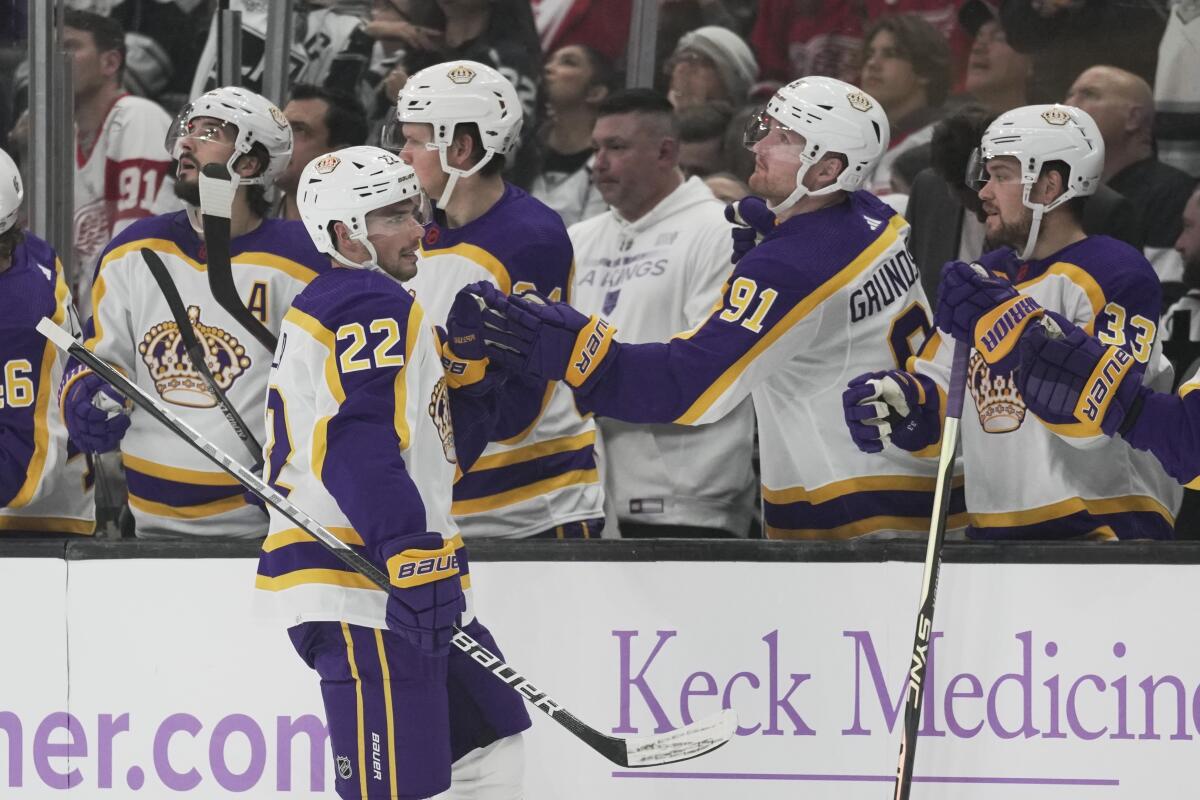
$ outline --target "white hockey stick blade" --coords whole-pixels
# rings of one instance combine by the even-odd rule
[[[712,751],[727,743],[735,734],[738,723],[737,713],[730,709],[726,709],[685,727],[664,734],[630,738],[626,740],[627,750],[627,766],[635,768],[664,765],[697,757]]]
[[[73,345],[78,343],[67,331],[55,324],[48,317],[43,317],[36,326],[36,330],[52,342],[57,347],[66,352]]]
[[[204,167],[199,178],[199,188],[202,214],[223,217],[227,219],[231,218],[233,200],[239,183],[222,164],[209,164]]]

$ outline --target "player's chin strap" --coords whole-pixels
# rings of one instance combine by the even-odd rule
[[[838,180],[823,188],[816,190],[810,190],[802,183],[808,171],[818,160],[823,151],[818,149],[814,154],[801,156],[802,163],[796,175],[796,185],[792,193],[779,204],[766,206],[772,213],[779,215],[788,210],[806,196],[819,196],[831,194],[844,188]]]
[[[378,255],[373,245],[368,239],[365,232],[361,235],[354,235],[349,238],[359,243],[368,251],[368,259],[361,263],[353,261],[343,255],[334,247],[330,248],[329,255],[340,263],[349,268],[362,269],[384,272],[378,263]]]
[[[1028,236],[1024,246],[1018,257],[1024,262],[1031,258],[1036,246],[1042,220],[1045,214],[1078,195],[1073,188],[1065,192],[1048,205],[1029,201],[1033,184],[1027,182],[1023,187],[1023,194],[1022,199],[1023,205],[1032,211],[1032,219]]]
[[[469,169],[464,170],[449,166],[447,159],[447,145],[438,145],[440,163],[443,171],[448,177],[446,185],[437,201],[438,207],[444,210],[448,207],[453,190],[459,178],[473,176],[494,157],[495,150],[485,149],[484,157]]]

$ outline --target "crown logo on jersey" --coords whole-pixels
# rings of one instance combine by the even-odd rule
[[[427,409],[442,444],[445,458],[451,464],[457,463],[455,439],[450,412],[448,393],[445,378],[440,378],[433,389]]]
[[[873,106],[871,99],[864,93],[857,91],[852,91],[847,94],[847,100],[851,107],[861,112],[868,112]]]
[[[1045,111],[1041,114],[1042,118],[1049,124],[1057,126],[1062,126],[1067,124],[1071,119],[1071,115],[1065,110],[1056,106]]]
[[[341,162],[341,159],[335,155],[329,154],[320,159],[314,166],[314,170],[319,174],[327,174],[336,169]]]
[[[452,82],[456,84],[466,84],[471,82],[476,75],[475,71],[463,64],[461,64],[448,71],[447,75]]]
[[[196,408],[211,408],[216,406],[216,401],[200,373],[193,367],[176,323],[170,321],[153,325],[143,338],[138,349],[160,396],[166,401],[178,405]],[[187,308],[189,320],[205,354],[205,362],[220,389],[226,393],[233,384],[251,365],[251,360],[236,337],[215,326],[206,325],[200,322],[200,310],[196,305]]]
[[[1026,414],[1026,406],[1016,386],[1014,373],[1003,375],[993,374],[987,362],[973,349],[970,358],[968,373],[968,386],[976,406],[980,424],[985,432],[997,434],[1010,432],[1020,428]]]

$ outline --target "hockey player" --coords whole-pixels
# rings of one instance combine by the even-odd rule
[[[241,88],[225,87],[200,96],[180,113],[166,145],[178,162],[176,191],[188,204],[187,210],[137,221],[115,238],[102,254],[94,282],[87,346],[161,399],[222,448],[238,452],[241,445],[198,372],[191,366],[169,307],[144,263],[140,248],[149,248],[159,255],[178,290],[217,383],[261,442],[265,432],[256,412],[263,402],[271,354],[213,299],[206,275],[206,252],[198,220],[199,174],[207,163],[226,163],[239,182],[232,208],[230,249],[233,277],[243,303],[269,330],[276,331],[292,298],[328,264],[297,223],[264,218],[264,188],[289,162],[292,134],[283,113],[263,97]],[[129,489],[129,503],[139,536],[198,535],[253,538],[266,533],[264,512],[246,503],[240,485],[195,453],[175,446],[168,432],[150,417],[136,410],[128,417],[112,409],[118,395],[87,368],[72,368],[60,390],[67,427],[75,444],[90,452],[107,452],[120,445]]]
[[[17,225],[24,189],[16,164],[8,154],[0,149],[0,531],[84,534],[94,533],[94,505],[89,457],[69,445],[55,394],[63,369],[63,359],[34,328],[43,316],[78,336],[78,326],[60,260],[49,244]]]
[[[876,101],[854,86],[825,76],[799,79],[781,89],[747,130],[747,142],[757,157],[751,187],[769,201],[773,215],[761,243],[740,258],[717,305],[700,325],[663,343],[621,344],[606,320],[586,317],[565,304],[503,298],[482,286],[478,291],[507,319],[489,319],[482,331],[493,363],[567,381],[583,410],[628,421],[704,424],[721,418],[747,396],[752,396],[759,425],[766,535],[776,538],[847,538],[865,535],[917,534],[927,529],[934,485],[932,462],[906,453],[859,454],[835,424],[842,417],[841,394],[846,379],[874,363],[891,360],[901,365],[930,326],[917,269],[906,251],[907,224],[884,203],[858,189],[888,145],[888,120]]]
[[[426,207],[415,172],[390,153],[373,147],[352,147],[313,160],[302,173],[298,201],[302,219],[316,245],[334,264],[298,294],[283,320],[265,408],[271,430],[265,479],[391,577],[391,593],[380,592],[274,510],[260,560],[257,584],[288,613],[291,639],[300,655],[319,674],[337,772],[336,789],[342,798],[426,798],[452,787],[446,798],[509,800],[521,797],[523,747],[520,732],[531,725],[521,697],[448,643],[460,614],[467,632],[492,649],[495,640],[475,618],[466,594],[470,585],[467,557],[449,510],[458,449],[438,339],[423,308],[398,281],[413,277]]]
[[[1123,438],[1127,443],[1156,457],[1169,475],[1192,490],[1200,486],[1200,380],[1192,374],[1175,395],[1157,392],[1143,383],[1147,375],[1143,365],[1129,353],[1128,343],[1122,345],[1106,337],[1096,338],[1060,315],[1044,310],[1029,296],[1018,299],[1030,310],[1027,319],[1044,318],[1040,323],[1015,326],[1008,337],[1019,337],[1017,385],[1028,408],[1055,430],[1071,431],[1084,436],[1104,435]],[[977,274],[954,264],[952,279],[961,287],[945,305],[943,316],[954,321],[956,333],[974,344],[978,319],[994,314],[994,308],[1011,305],[1018,296],[1012,285],[1002,278]],[[1185,260],[1185,276],[1198,262],[1185,219],[1185,232],[1177,245]]]
[[[979,279],[971,266],[953,261],[944,269],[936,325],[957,339],[973,343],[967,385],[970,397],[961,425],[970,537],[995,539],[1062,538],[1170,538],[1182,493],[1151,457],[1094,435],[1097,431],[1056,417],[1054,426],[1026,420],[1029,398],[1024,374],[1012,375],[1020,329],[1045,309],[1122,349],[1126,366],[1155,385],[1170,386],[1171,374],[1156,335],[1161,286],[1153,269],[1139,251],[1110,237],[1086,235],[1079,224],[1078,203],[1099,186],[1105,153],[1099,131],[1089,115],[1071,106],[1038,105],[1019,108],[999,116],[985,132],[979,150],[979,195],[986,215],[986,241],[995,248],[978,262],[996,278],[985,281],[1005,298],[980,312]],[[870,373],[852,381],[846,393],[847,421],[859,446],[880,446],[883,439],[907,450],[923,446],[940,436],[939,400],[948,383],[952,346],[935,333],[905,371]]]
[[[406,282],[433,321],[444,321],[459,289],[476,281],[487,280],[504,293],[537,290],[555,299],[569,299],[573,251],[561,219],[549,208],[501,178],[506,156],[517,149],[522,124],[521,105],[514,86],[496,70],[473,61],[455,61],[430,67],[412,76],[399,95],[396,116],[385,141],[413,168],[437,208],[422,245],[417,276]],[[464,536],[585,538],[598,535],[603,526],[603,492],[597,469],[595,422],[581,418],[566,388],[521,377],[514,380],[533,384],[538,399],[521,415],[511,415],[474,467],[455,485],[453,512]]]

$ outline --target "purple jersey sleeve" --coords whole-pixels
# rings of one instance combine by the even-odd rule
[[[821,211],[793,217],[777,227],[760,245],[740,260],[722,291],[721,301],[698,327],[665,343],[616,344],[609,356],[614,361],[601,378],[575,395],[581,410],[629,422],[696,424],[712,421],[746,397],[774,368],[795,357],[797,352],[778,346],[779,340],[816,312],[826,292],[821,289],[835,284],[838,274],[885,231],[894,212],[866,193],[856,193],[849,201]]]
[[[366,352],[373,352],[387,335],[371,324],[381,320],[394,320],[401,339],[387,352],[410,354],[413,342],[407,341],[409,316],[413,308],[412,298],[397,284],[382,275],[363,270],[335,270],[314,281],[294,301],[295,307],[318,320],[328,330],[337,331],[344,325],[360,324],[368,337],[365,348],[352,337],[337,338],[334,356],[345,397],[327,426],[327,448],[321,474],[323,482],[364,542],[369,554],[379,562],[384,561],[380,548],[391,539],[428,531],[424,503],[406,467],[396,423],[396,382],[404,380],[404,365],[380,366],[372,359],[370,368],[347,371],[341,367],[346,349],[356,346]]]
[[[1200,382],[1192,382],[1181,387],[1178,395],[1158,393],[1143,389],[1143,404],[1140,414],[1130,429],[1121,435],[1136,449],[1148,451],[1158,459],[1166,472],[1180,483],[1192,488],[1200,488],[1196,483],[1200,475],[1200,390]]]
[[[1091,236],[1065,251],[1091,279],[1093,283],[1083,282],[1095,311],[1095,319],[1085,328],[1106,345],[1117,345],[1134,356],[1139,374],[1146,369],[1157,334],[1157,324],[1161,308],[1161,284],[1152,267],[1141,252],[1127,244],[1105,236]]]
[[[454,389],[449,390],[450,407],[455,435],[455,447],[460,471],[467,473],[489,443],[513,437],[525,430],[534,422],[542,407],[547,384],[510,374],[503,385],[481,396]]]
[[[26,233],[25,240],[14,250],[12,267],[0,275],[0,506],[8,506],[25,483],[29,464],[34,454],[37,429],[37,408],[45,402],[41,398],[44,392],[55,392],[56,387],[43,385],[49,363],[56,357],[53,346],[34,328],[42,317],[54,318],[56,313],[55,285],[61,266],[53,249],[46,242]]]

